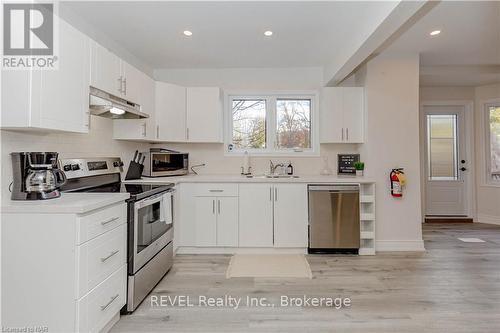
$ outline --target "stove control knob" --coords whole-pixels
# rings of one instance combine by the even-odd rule
[[[75,164],[71,165],[71,170],[76,171],[76,170],[80,170],[80,166],[78,164]]]
[[[120,162],[116,161],[114,162],[113,163],[113,167],[115,167],[115,168],[120,166]]]
[[[64,164],[63,169],[65,172],[70,171],[71,171],[72,167],[72,166],[68,164],[69,165],[65,165]]]
[[[119,164],[119,166],[122,167],[124,166],[123,160],[122,162],[120,159]]]

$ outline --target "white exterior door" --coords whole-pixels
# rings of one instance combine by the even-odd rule
[[[465,125],[465,107],[457,105],[448,106],[444,105],[430,105],[423,108],[423,126],[425,133],[425,156],[426,216],[468,216],[468,203],[469,177]]]

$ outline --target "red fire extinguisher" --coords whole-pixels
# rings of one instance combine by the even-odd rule
[[[391,195],[394,197],[402,197],[403,193],[402,191],[402,187],[401,176],[404,175],[403,168],[395,168],[397,169],[392,169],[390,173],[391,191]]]

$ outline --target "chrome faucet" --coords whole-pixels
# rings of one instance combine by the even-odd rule
[[[272,161],[271,159],[270,162],[270,174],[273,175],[274,175],[277,168],[280,167],[284,167],[284,164],[283,163],[279,163],[275,165]]]

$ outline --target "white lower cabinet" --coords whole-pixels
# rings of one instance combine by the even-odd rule
[[[274,186],[274,247],[307,247],[308,243],[308,213],[307,186],[303,184],[278,184]]]
[[[181,202],[178,229],[176,233],[176,247],[232,247],[261,248],[306,248],[308,239],[307,184],[286,184],[254,183],[236,184],[226,183],[214,184],[201,183],[197,184],[182,184],[180,198]]]
[[[307,188],[305,184],[241,184],[239,191],[240,198],[239,227],[239,232],[240,246],[249,247],[307,247],[308,234],[307,205]]]
[[[273,247],[273,185],[269,184],[240,184],[239,189],[239,245],[242,247]]]
[[[18,213],[2,213],[2,284],[10,288],[2,288],[2,325],[6,327],[46,327],[51,332],[99,332],[117,315],[126,303],[126,288],[127,284],[126,255],[126,204],[122,202],[83,214],[65,213],[39,213],[35,211]]]
[[[210,247],[214,246],[223,247],[234,247],[238,246],[238,197],[229,197],[201,196],[195,198],[194,202],[195,206],[195,246],[202,247]]]

